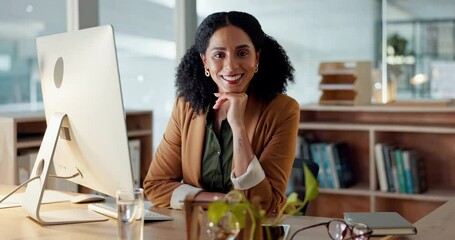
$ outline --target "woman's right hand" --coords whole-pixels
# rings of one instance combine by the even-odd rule
[[[215,96],[218,97],[213,108],[218,110],[223,104],[228,104],[227,115],[227,119],[233,131],[237,130],[241,130],[245,128],[244,119],[244,115],[248,99],[248,95],[244,93],[230,93],[225,92],[221,93],[214,93]]]

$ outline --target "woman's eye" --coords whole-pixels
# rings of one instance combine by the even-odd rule
[[[215,59],[216,58],[223,58],[224,56],[224,54],[222,53],[217,53],[213,55]]]
[[[249,52],[247,51],[239,51],[238,54],[238,56],[245,57],[243,56],[248,56]]]

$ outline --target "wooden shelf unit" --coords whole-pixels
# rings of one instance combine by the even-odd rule
[[[0,183],[5,184],[10,184],[19,185],[17,163],[18,155],[20,151],[24,151],[31,150],[38,151],[46,128],[46,122],[44,112],[40,111],[33,111],[29,112],[0,113]],[[141,143],[140,149],[141,163],[141,183],[143,182],[152,159],[152,128],[152,123],[153,115],[151,111],[134,110],[126,110],[126,123],[129,139],[139,139]]]
[[[322,92],[319,102],[320,104],[335,105],[361,105],[370,104],[372,91],[371,68],[371,62],[367,61],[346,61],[344,62],[323,62],[320,64],[318,72],[322,79],[319,85],[319,88]]]
[[[352,211],[397,211],[410,221],[415,222],[455,196],[455,149],[453,145],[455,141],[455,107],[410,107],[375,105],[365,106],[340,106],[306,105],[301,107],[301,113],[299,129],[299,135],[307,134],[318,141],[335,142],[348,142],[350,157],[358,183],[351,188],[343,189],[320,189],[320,196],[308,206],[307,215],[343,218],[343,212]],[[390,144],[403,148],[414,149],[423,159],[427,175],[428,191],[421,194],[409,194],[386,192],[379,191],[374,150],[375,143],[383,143]]]

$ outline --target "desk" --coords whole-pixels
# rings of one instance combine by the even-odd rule
[[[21,207],[0,209],[0,239],[73,239],[77,240],[84,239],[117,239],[117,223],[115,219],[102,222],[75,224],[44,226],[40,225],[26,215],[25,211]],[[395,240],[408,239],[432,239],[435,237],[442,239],[452,239],[455,234],[455,230],[451,225],[455,220],[455,200],[454,198],[414,224],[418,230],[418,234],[414,236],[398,237],[387,237],[383,239]],[[144,228],[144,239],[181,240],[186,239],[184,211],[159,208],[153,208],[154,211],[172,216],[174,221],[150,222],[146,222]],[[302,227],[330,220],[329,218],[305,216],[298,217],[289,217],[283,222],[291,225],[290,235]],[[297,239],[328,239],[327,230],[323,227],[318,227],[300,232]],[[48,210],[63,208],[82,208],[87,207],[87,204],[74,204],[66,202],[64,203],[44,204],[41,209]],[[4,194],[13,189],[11,186],[0,185],[0,193]],[[375,240],[381,238],[369,238]]]
[[[453,239],[455,235],[455,229],[453,225],[455,221],[455,199],[451,199],[441,206],[421,219],[414,223],[418,231],[416,235],[398,237],[398,236],[389,237],[388,240],[416,240],[439,239]]]
[[[0,209],[0,239],[7,239],[73,239],[77,240],[84,239],[117,239],[117,223],[115,219],[109,219],[108,221],[100,222],[46,226],[42,226],[27,216],[24,210],[20,207],[12,208]],[[153,211],[169,215],[173,217],[174,221],[152,222],[146,222],[144,228],[144,239],[181,240],[186,239],[185,220],[183,211],[158,208],[154,208]],[[284,223],[291,225],[290,234],[302,227],[329,220],[328,218],[302,216],[300,217],[290,217],[286,219]],[[305,237],[305,239],[328,239],[327,230],[323,227],[312,228],[298,234]],[[87,207],[87,204],[74,204],[67,202],[63,203],[43,204],[42,210],[49,210],[63,208],[82,208]],[[0,185],[0,193],[5,194],[13,189],[11,186]]]

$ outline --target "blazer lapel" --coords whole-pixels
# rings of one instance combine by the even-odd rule
[[[201,173],[201,166],[202,154],[204,146],[205,130],[205,124],[206,114],[198,115],[192,112],[193,116],[189,125],[188,134],[185,153],[186,157],[186,161],[183,161],[183,166],[184,179],[189,183],[197,187],[201,187],[200,183]]]

